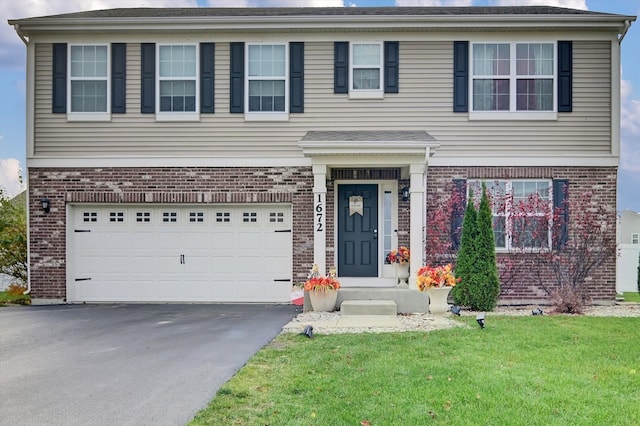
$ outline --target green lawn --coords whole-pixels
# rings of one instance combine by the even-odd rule
[[[466,425],[638,425],[640,419],[640,318],[607,318],[556,316],[528,317],[494,317],[487,313],[487,329],[481,330],[469,316],[460,318],[470,327],[436,331],[378,334],[318,335],[312,339],[293,334],[282,334],[254,356],[218,393],[207,408],[197,414],[191,425],[412,425],[435,424]]]
[[[30,304],[30,295],[12,295],[5,291],[0,291],[0,306],[8,304]]]
[[[639,302],[640,304],[640,293],[636,292],[625,292],[623,293],[624,301],[627,302]]]

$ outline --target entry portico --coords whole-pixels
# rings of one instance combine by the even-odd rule
[[[314,213],[314,260],[323,274],[329,268],[327,248],[335,248],[335,261],[342,284],[348,286],[385,286],[395,282],[390,279],[395,277],[391,265],[385,265],[384,260],[388,251],[399,246],[399,234],[408,232],[408,241],[411,251],[410,269],[413,278],[424,261],[424,234],[426,227],[426,207],[425,192],[428,160],[440,143],[424,131],[309,131],[298,144],[305,156],[311,158],[314,181],[313,191]],[[398,223],[400,209],[397,202],[399,189],[398,184],[400,180],[409,182],[409,226]],[[335,179],[332,193],[336,199],[327,202],[327,181],[331,179],[332,170],[353,169],[355,173],[347,180]],[[364,239],[351,239],[345,235],[355,228],[364,235]],[[331,222],[337,225],[332,227],[327,226],[328,214]],[[410,285],[415,289],[415,279],[410,279]],[[336,207],[328,212],[328,204]],[[397,173],[381,173],[391,170]],[[334,235],[327,235],[332,229]],[[371,240],[365,240],[368,233]],[[355,263],[356,267],[347,267]]]

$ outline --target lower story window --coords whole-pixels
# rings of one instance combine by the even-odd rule
[[[551,233],[553,212],[550,180],[498,180],[494,181],[470,180],[468,184],[468,190],[473,193],[475,200],[479,202],[482,194],[482,184],[484,181],[491,203],[495,244],[497,249],[549,249],[551,241]]]

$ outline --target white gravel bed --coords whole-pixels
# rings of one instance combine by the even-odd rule
[[[299,332],[309,325],[313,325],[313,334],[364,333],[395,332],[410,331],[430,331],[440,329],[445,329],[465,325],[456,319],[456,315],[449,313],[439,316],[421,313],[411,314],[401,314],[397,316],[400,325],[391,327],[339,327],[340,312],[319,312],[311,311],[301,313],[283,328],[283,332]],[[584,312],[584,316],[613,317],[640,317],[640,304],[621,304],[587,307]],[[493,315],[531,316],[534,309],[538,308],[538,305],[527,306],[507,307],[503,306],[497,307],[495,311],[484,313],[488,319]],[[477,312],[462,310],[461,316],[476,316]],[[544,315],[548,315],[549,307],[541,306]]]

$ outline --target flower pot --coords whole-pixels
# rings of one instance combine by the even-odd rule
[[[394,263],[396,274],[397,280],[398,278],[398,283],[397,287],[402,288],[409,288],[408,282],[409,274],[409,264],[407,263],[404,264],[400,263]]]
[[[338,290],[330,289],[324,290],[313,290],[309,291],[309,295],[312,307],[314,311],[319,311],[330,312],[335,310],[337,298]]]
[[[443,314],[449,310],[449,306],[447,302],[448,295],[452,288],[453,287],[447,286],[441,287],[432,287],[426,290],[429,297],[429,312],[432,314]]]

